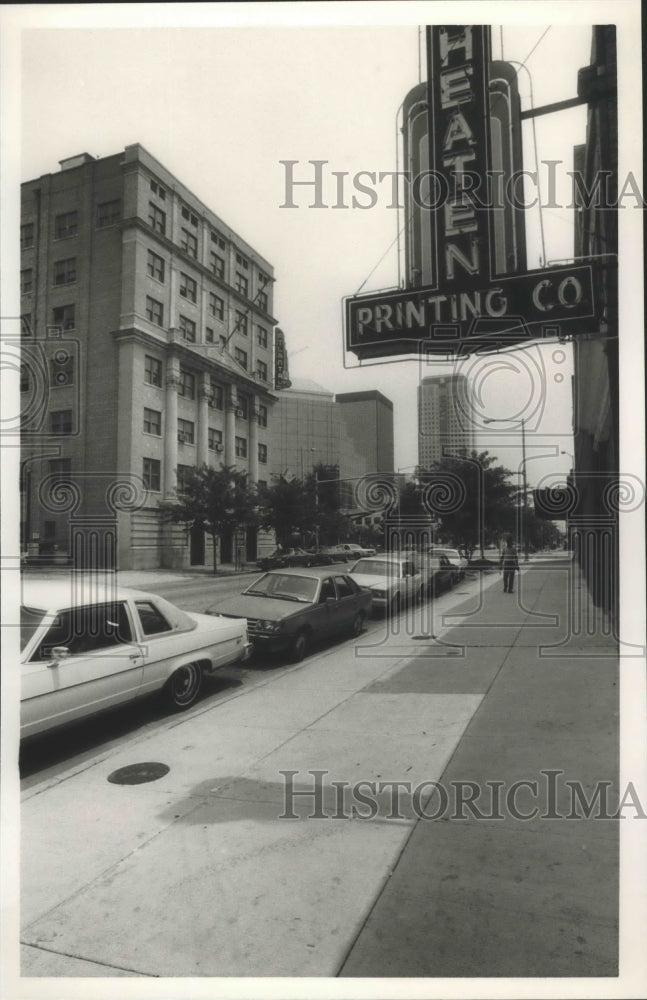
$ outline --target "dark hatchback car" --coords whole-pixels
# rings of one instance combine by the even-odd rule
[[[257,565],[259,569],[266,570],[296,566],[310,566],[313,561],[313,555],[300,548],[283,548],[279,547],[270,555],[257,560]]]
[[[288,652],[294,662],[300,661],[307,653],[313,641],[341,633],[357,636],[361,633],[365,619],[370,612],[372,598],[369,590],[358,585],[347,574],[321,567],[312,569],[290,568],[268,572],[256,580],[243,592],[206,609],[206,614],[247,618],[248,638],[254,649],[263,649],[274,652]]]

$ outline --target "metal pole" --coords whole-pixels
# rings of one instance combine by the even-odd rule
[[[318,469],[315,469],[315,544],[317,550],[319,547],[319,531],[318,512],[319,508],[318,489],[319,482]]]
[[[522,510],[522,534],[524,546],[524,562],[529,562],[529,557],[527,531],[527,512],[528,508],[527,493],[526,462],[525,422],[525,418],[521,418],[522,446],[523,503]]]

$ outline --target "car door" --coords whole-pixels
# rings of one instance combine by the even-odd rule
[[[335,575],[334,580],[337,596],[337,603],[336,628],[340,630],[350,629],[353,621],[358,610],[358,600],[357,593],[351,583],[345,576],[341,575]]]
[[[311,612],[310,619],[313,629],[317,634],[323,636],[334,633],[341,627],[339,623],[341,611],[333,576],[322,578],[318,599]]]
[[[132,621],[125,601],[106,604],[88,605],[60,611],[28,661],[22,664],[21,729],[23,737],[37,734],[117,705],[136,697],[141,690],[143,667],[142,651],[133,638]],[[51,654],[54,647],[67,649],[68,655],[58,658]]]

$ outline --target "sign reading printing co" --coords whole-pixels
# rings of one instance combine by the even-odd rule
[[[406,213],[408,265],[407,287],[385,292],[345,298],[346,347],[361,359],[416,352],[423,341],[425,353],[458,354],[541,337],[589,331],[596,311],[591,267],[572,265],[526,272],[523,228],[516,187],[507,184],[502,202],[496,184],[506,172],[492,167],[493,161],[500,166],[506,158],[498,105],[503,98],[500,90],[490,94],[490,30],[487,26],[461,25],[427,28],[427,129],[403,130],[411,138],[407,161],[420,170],[410,181]],[[508,168],[521,158],[519,109],[510,100],[508,119],[516,154],[508,156]]]

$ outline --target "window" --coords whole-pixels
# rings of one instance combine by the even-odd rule
[[[269,283],[270,279],[268,275],[267,275],[259,269],[258,274],[259,284],[262,289]]]
[[[197,283],[193,278],[182,272],[180,272],[180,285],[179,292],[181,296],[195,303],[197,299]]]
[[[213,328],[206,327],[205,332],[205,343],[215,343],[215,336]]]
[[[52,411],[50,414],[50,429],[53,434],[68,434],[72,433],[73,427],[73,414],[71,409],[64,410]]]
[[[71,458],[58,458],[49,460],[49,473],[58,478],[62,479],[71,475]]]
[[[141,622],[143,633],[148,636],[164,632],[172,631],[172,627],[158,608],[153,602],[141,600],[134,602]]]
[[[74,357],[65,350],[57,350],[50,361],[50,385],[53,387],[63,387],[73,385],[74,381]]]
[[[319,600],[319,603],[325,604],[326,600],[331,599],[336,600],[336,592],[332,578],[325,578],[322,582]]]
[[[249,416],[249,399],[246,395],[238,394],[237,399],[237,408],[238,412],[237,415],[242,419],[248,420]]]
[[[24,313],[21,317],[21,332],[22,336],[26,337],[30,337],[32,334],[32,313]]]
[[[166,190],[157,182],[151,179],[150,186],[151,192],[161,199],[159,200],[165,200],[166,196]]]
[[[144,411],[143,426],[144,432],[152,435],[161,436],[161,412],[156,410],[144,407]]]
[[[267,382],[268,378],[268,367],[266,363],[261,361],[257,361],[257,372],[256,372],[258,379],[262,381]]]
[[[78,211],[72,211],[70,212],[61,214],[56,216],[54,230],[54,238],[57,239],[70,237],[76,235],[78,231]]]
[[[211,392],[211,397],[210,406],[216,409],[223,410],[224,406],[224,388],[212,379],[210,384]]]
[[[223,334],[219,335],[219,345],[222,350],[225,350],[227,347],[227,337]]]
[[[180,244],[182,249],[193,258],[197,258],[197,237],[182,227],[181,232]]]
[[[247,336],[248,334],[248,318],[246,314],[240,311],[236,310],[235,313],[235,330],[238,330],[242,335]]]
[[[210,314],[221,320],[224,318],[224,300],[215,294],[213,293],[209,293],[208,309]]]
[[[159,387],[162,385],[162,362],[156,358],[145,354],[144,377],[144,381],[148,384]]]
[[[165,263],[164,259],[149,249],[147,255],[147,271],[150,276],[163,283],[165,280]]]
[[[195,430],[194,422],[182,418],[178,418],[178,442],[186,444],[194,444]]]
[[[347,597],[351,597],[354,595],[354,591],[347,580],[342,576],[338,576],[334,577],[337,590],[337,596],[339,600]]]
[[[236,436],[235,439],[235,453],[237,457],[243,458],[247,458],[247,441],[245,438]]]
[[[20,226],[20,246],[21,250],[27,249],[34,246],[35,232],[35,227],[33,221]]]
[[[97,207],[97,227],[99,228],[112,225],[121,220],[121,201],[118,199],[99,204]]]
[[[71,304],[54,308],[52,314],[52,318],[53,325],[62,327],[65,330],[70,330],[75,328],[75,305]]]
[[[71,656],[91,654],[96,651],[132,642],[132,633],[125,602],[109,604],[96,604],[68,609],[58,612],[53,623],[31,659],[35,661],[46,661],[52,659],[52,650],[56,647],[65,647]]]
[[[54,264],[54,285],[65,285],[75,282],[77,277],[76,264],[76,257],[56,261]]]
[[[192,226],[197,227],[198,223],[198,219],[196,215],[190,211],[187,207],[183,206],[181,209],[182,216],[185,220],[189,221]]]
[[[266,312],[267,312],[268,308],[268,295],[264,292],[260,291],[257,293],[256,300],[259,308]]]
[[[31,292],[33,287],[33,270],[30,268],[21,270],[20,275],[20,288],[21,294],[26,294]]]
[[[146,315],[149,321],[159,326],[163,326],[163,304],[150,296],[146,296]]]
[[[224,259],[211,250],[210,255],[210,267],[215,276],[219,278],[224,278],[225,263]]]
[[[243,275],[236,271],[235,280],[235,287],[238,292],[243,295],[247,296],[248,294],[249,282],[247,277]]]
[[[259,346],[266,347],[268,346],[268,333],[267,329],[259,325],[257,328],[257,342]]]
[[[258,425],[262,427],[267,427],[268,410],[265,405],[260,404],[258,407]]]
[[[188,485],[193,469],[191,466],[185,465],[178,465],[176,470],[177,478],[177,493],[184,493],[187,491]]]
[[[245,270],[249,270],[249,262],[241,253],[236,253],[236,264]]]
[[[222,235],[215,231],[211,231],[211,241],[215,243],[219,248],[224,250],[226,246],[226,241]]]
[[[258,461],[263,464],[267,464],[267,445],[259,443],[258,446]]]
[[[236,347],[234,350],[234,356],[236,361],[240,364],[242,368],[247,369],[248,359],[247,352],[241,349]]]
[[[184,369],[180,369],[180,376],[178,390],[178,394],[183,397],[191,399],[195,399],[195,376]]]
[[[221,430],[215,429],[210,427],[208,430],[208,449],[214,451],[218,452],[222,451],[222,440],[223,436]]]
[[[196,339],[196,323],[192,320],[180,314],[179,319],[179,329],[184,340],[191,343],[195,343]]]
[[[164,236],[166,232],[166,213],[155,205],[154,203],[149,203],[149,211],[148,220],[149,224],[154,231],[159,233]]]
[[[143,481],[146,489],[153,492],[160,492],[161,473],[160,468],[160,461],[152,458],[143,458]]]

